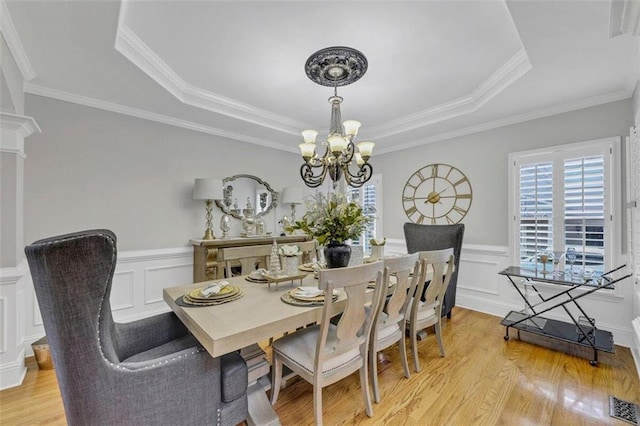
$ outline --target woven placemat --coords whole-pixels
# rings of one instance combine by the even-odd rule
[[[188,299],[185,299],[185,296],[181,296],[175,300],[176,304],[183,307],[205,307],[210,306],[219,305],[237,300],[245,295],[240,288],[238,293],[231,297],[216,300],[204,301],[192,301]]]
[[[310,301],[297,299],[290,294],[291,291],[295,291],[297,289],[293,289],[287,291],[280,296],[281,300],[285,303],[295,306],[307,307],[320,306],[324,305],[324,300]],[[332,298],[332,302],[336,301],[339,295],[335,293]]]

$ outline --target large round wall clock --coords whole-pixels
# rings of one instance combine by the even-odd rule
[[[405,185],[402,197],[403,207],[407,217],[415,224],[454,224],[460,222],[466,215],[471,205],[472,199],[472,188],[468,179],[458,168],[445,164],[431,164],[418,170],[410,177]]]

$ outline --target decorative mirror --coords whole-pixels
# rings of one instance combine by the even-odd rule
[[[278,193],[272,189],[269,184],[256,176],[245,174],[239,174],[223,179],[224,193],[224,199],[215,201],[217,206],[224,212],[237,219],[242,219],[247,215],[258,217],[264,215],[277,205]]]

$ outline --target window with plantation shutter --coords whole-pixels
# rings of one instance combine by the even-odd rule
[[[549,259],[562,257],[560,267],[566,270],[604,272],[612,268],[613,258],[618,252],[614,248],[614,241],[619,241],[619,236],[614,236],[614,231],[618,229],[612,207],[617,199],[616,174],[617,163],[614,159],[616,138],[601,140],[510,154],[512,199],[511,206],[514,221],[513,232],[514,253],[522,267],[541,269],[541,255],[547,255]],[[563,257],[569,247],[576,250],[576,258],[573,267]],[[553,266],[546,266],[547,270],[551,270]]]
[[[374,218],[359,239],[351,241],[353,244],[362,245],[364,254],[370,254],[371,250],[370,240],[377,237],[377,234],[381,233],[381,175],[374,175],[369,181],[359,188],[349,188],[349,196],[351,200],[358,203],[362,206],[364,215]]]

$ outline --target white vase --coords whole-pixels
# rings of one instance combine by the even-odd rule
[[[300,256],[281,256],[280,257],[282,272],[285,275],[290,276],[294,276],[299,274],[298,268],[300,263]]]
[[[371,248],[371,256],[370,256],[372,261],[376,261],[380,260],[384,258],[384,245],[380,245],[378,246],[372,245]]]

